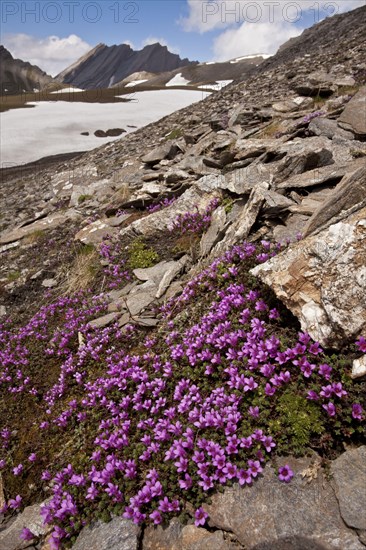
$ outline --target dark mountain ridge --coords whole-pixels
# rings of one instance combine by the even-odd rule
[[[99,44],[93,49],[75,63],[60,73],[56,78],[66,84],[70,84],[84,89],[107,88],[119,82],[131,74],[136,72],[145,71],[156,73],[170,71],[189,65],[194,65],[198,62],[191,62],[187,58],[181,59],[179,55],[169,52],[166,46],[157,43],[145,46],[141,51],[135,51],[127,44],[108,46],[104,44]]]
[[[44,72],[39,67],[23,61],[19,59],[14,59],[11,54],[4,46],[0,45],[0,89],[1,95],[11,95],[20,94],[24,92],[32,92],[36,89],[38,91],[54,81],[52,77]]]

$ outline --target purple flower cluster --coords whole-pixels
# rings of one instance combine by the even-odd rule
[[[192,212],[185,212],[184,214],[180,214],[174,219],[170,232],[177,231],[183,234],[187,233],[187,232],[200,234],[207,230],[211,222],[212,213],[217,207],[220,203],[219,199],[213,199],[208,206],[202,214],[196,207],[196,211]]]
[[[62,299],[44,308],[23,328],[16,330],[4,325],[0,327],[1,358],[0,389],[14,393],[28,392],[36,400],[38,389],[27,373],[30,365],[29,342],[36,342],[48,358],[59,361],[59,378],[43,396],[44,416],[36,422],[44,434],[57,432],[61,436],[76,426],[84,438],[83,457],[52,466],[52,458],[42,456],[42,446],[27,453],[23,461],[14,463],[11,453],[12,428],[4,426],[0,433],[0,464],[10,476],[24,476],[27,468],[38,468],[40,463],[50,464],[41,477],[53,496],[42,508],[43,521],[53,527],[52,544],[57,549],[77,534],[85,522],[96,518],[101,509],[120,514],[136,523],[147,522],[157,524],[184,509],[186,501],[193,503],[195,525],[204,525],[208,517],[203,507],[205,496],[218,487],[237,482],[242,486],[250,485],[261,475],[265,463],[280,443],[265,413],[283,392],[290,388],[316,405],[329,423],[345,408],[356,424],[364,418],[362,404],[350,401],[348,392],[338,373],[325,361],[321,347],[303,332],[289,344],[276,335],[280,322],[280,312],[262,296],[259,287],[250,288],[244,280],[248,268],[274,255],[270,243],[263,241],[259,247],[246,243],[236,246],[189,282],[180,296],[169,302],[162,310],[164,318],[159,334],[142,342],[140,332],[132,346],[133,328],[123,332],[115,325],[96,331],[91,330],[88,321],[102,311],[105,305],[102,297],[88,298],[82,295]],[[279,468],[279,480],[288,483],[294,475],[288,464]],[[18,510],[22,505],[22,496],[18,495],[6,504],[5,510]],[[361,337],[357,344],[361,351],[366,348],[366,341]],[[182,320],[188,307],[191,314],[186,322]],[[107,244],[103,254],[111,256]],[[32,534],[24,531],[24,538]]]
[[[176,197],[171,197],[173,198],[166,198],[158,202],[159,203],[152,204],[147,207],[147,211],[150,213],[153,213],[161,210],[170,206],[176,201]]]
[[[322,116],[325,114],[323,111],[317,111],[310,113],[304,117],[303,122],[304,123],[308,123],[315,118]]]
[[[121,244],[118,240],[106,237],[101,244],[99,251],[101,257],[107,265],[104,268],[104,272],[108,282],[108,288],[112,289],[116,288],[122,284],[131,281],[131,275],[126,265],[126,261],[121,258],[123,251],[121,248]]]

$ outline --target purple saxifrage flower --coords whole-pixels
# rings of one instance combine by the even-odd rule
[[[208,515],[202,507],[201,507],[197,509],[195,513],[195,525],[198,527],[202,525],[203,526],[206,522],[207,517],[208,519]]]
[[[279,480],[285,482],[285,483],[289,483],[293,477],[295,475],[294,474],[292,470],[288,464],[285,465],[279,468],[278,475]]]

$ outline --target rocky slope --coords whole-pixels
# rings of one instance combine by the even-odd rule
[[[5,47],[0,45],[0,91],[1,95],[10,95],[21,94],[25,92],[29,92],[40,91],[50,84],[55,80],[44,72],[38,67],[30,64],[19,59],[14,59],[9,51]]]
[[[70,84],[83,89],[107,88],[119,82],[133,73],[144,71],[155,73],[170,71],[194,63],[186,59],[182,59],[176,54],[169,52],[166,46],[162,46],[158,43],[145,46],[141,51],[134,51],[130,46],[125,44],[109,46],[103,44],[99,44],[76,62],[57,75],[56,79],[66,84]]]
[[[178,416],[186,431],[182,435],[196,492],[182,493],[189,486],[184,461],[170,460],[150,445],[143,423],[129,434],[132,454],[159,470],[167,499],[188,495],[183,505],[185,526],[173,519],[164,527],[138,526],[118,517],[122,510],[104,500],[98,513],[89,500],[83,506],[95,521],[76,538],[74,548],[185,549],[363,549],[366,543],[365,502],[365,416],[366,334],[365,225],[366,146],[365,7],[318,24],[264,63],[246,82],[234,84],[209,98],[111,144],[58,165],[2,172],[0,254],[1,314],[13,318],[22,368],[6,354],[5,393],[0,416],[14,422],[5,453],[4,490],[7,502],[22,491],[28,504],[48,496],[39,480],[42,467],[55,467],[56,493],[50,515],[58,527],[65,514],[57,501],[57,483],[79,500],[84,490],[80,474],[87,456],[94,451],[95,438],[112,437],[100,448],[105,472],[108,453],[116,453],[111,426],[121,411],[116,395],[126,396],[122,384],[128,384],[135,407],[123,402],[129,422],[148,421],[138,402],[150,383],[165,385],[166,406],[159,402],[159,391],[143,403],[158,422],[174,414],[163,407],[189,405],[190,417]],[[5,517],[0,538],[5,550],[14,550],[19,543],[15,536],[26,525],[36,536],[48,533],[38,522],[39,505]],[[192,444],[198,440],[206,453],[208,445],[221,445],[226,471],[219,466],[208,480],[203,454]],[[103,292],[104,304],[89,301],[81,313],[64,297],[87,288],[89,297]],[[36,425],[32,424],[33,399],[22,395],[25,368],[38,392]],[[37,447],[40,464],[13,475],[12,469]],[[97,406],[83,425],[82,389]],[[135,502],[126,515],[137,521],[146,508]],[[37,422],[53,421],[47,433],[47,452]],[[51,316],[55,302],[66,317],[65,326]],[[126,495],[134,495],[131,482],[115,477]],[[72,460],[76,478],[67,486],[68,460]],[[68,452],[53,453],[63,436]],[[9,337],[4,321],[2,341],[8,350]],[[223,379],[231,405],[219,393]],[[88,432],[102,419],[101,432]],[[41,399],[45,396],[52,411],[47,413]],[[25,341],[37,331],[40,341]],[[139,470],[141,486],[150,486]],[[96,520],[101,516],[112,521],[106,525]],[[155,435],[165,452],[170,447]],[[10,397],[15,393],[21,414]],[[75,376],[66,387],[57,385]],[[220,491],[211,491],[213,478]],[[158,509],[176,504],[171,499]],[[343,41],[328,39],[338,33]],[[225,415],[223,434],[220,413]],[[76,537],[76,526],[67,526]],[[249,369],[239,370],[244,360]],[[44,305],[40,316],[31,318]],[[99,367],[108,363],[108,373]],[[238,426],[237,413],[244,415]]]

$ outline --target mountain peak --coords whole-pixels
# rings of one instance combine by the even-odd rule
[[[169,51],[167,47],[157,42],[145,46],[142,50],[136,51],[126,44],[107,46],[103,44],[99,44],[56,77],[63,82],[83,89],[108,88],[121,81],[132,74],[144,71],[151,73],[158,73],[172,71],[196,63],[186,59],[181,59],[179,55]]]
[[[11,95],[20,94],[24,92],[32,92],[36,89],[39,90],[53,81],[53,78],[38,67],[22,60],[14,58],[10,52],[2,45],[0,45],[0,58],[1,62],[0,67],[0,91],[1,95]]]

